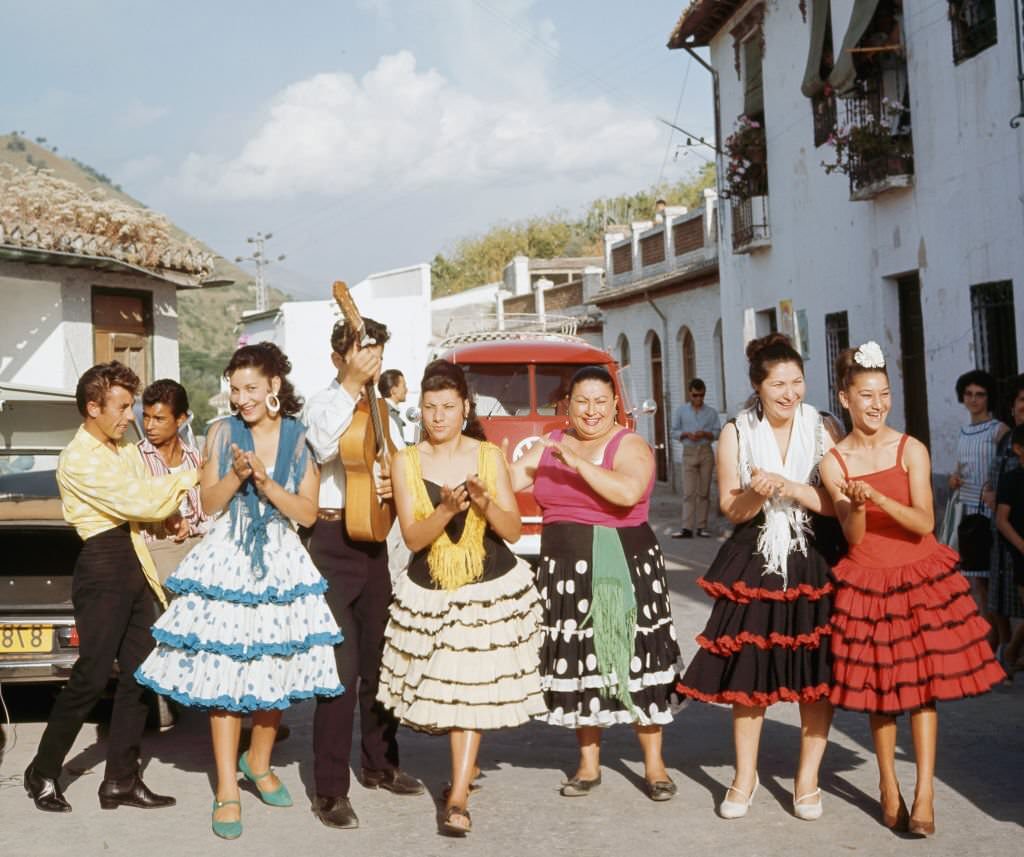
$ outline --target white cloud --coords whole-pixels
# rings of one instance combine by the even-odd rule
[[[380,58],[376,67],[359,79],[348,73],[322,73],[287,87],[274,98],[260,127],[235,156],[190,153],[182,168],[182,187],[193,196],[254,199],[304,193],[342,194],[378,185],[387,193],[443,182],[475,183],[497,181],[534,184],[552,177],[590,177],[603,171],[615,172],[654,144],[659,134],[654,120],[614,107],[605,98],[555,99],[539,93],[486,98],[455,86],[434,69],[419,71],[412,53],[403,51]]]

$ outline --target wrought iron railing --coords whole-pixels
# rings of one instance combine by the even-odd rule
[[[848,170],[851,194],[856,194],[884,182],[892,177],[914,175],[914,166],[909,101],[907,97],[905,67],[901,62],[894,75],[891,70],[872,79],[859,81],[859,94],[844,99],[844,125],[850,134]]]

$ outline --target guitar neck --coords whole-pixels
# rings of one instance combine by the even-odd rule
[[[384,428],[381,418],[378,406],[378,395],[373,381],[368,381],[364,388],[364,391],[369,407],[374,434],[375,443],[378,456],[386,451]]]

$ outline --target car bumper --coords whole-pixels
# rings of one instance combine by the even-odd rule
[[[39,651],[18,653],[0,652],[0,683],[37,683],[66,681],[79,655],[78,648],[58,644],[58,635],[74,625],[74,619],[67,616],[42,615],[26,613],[3,616],[0,620],[0,629],[6,625],[42,625],[52,627],[54,634],[55,649],[48,651]]]

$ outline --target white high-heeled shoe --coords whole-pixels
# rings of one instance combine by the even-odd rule
[[[793,808],[794,814],[798,819],[810,821],[816,820],[822,816],[823,812],[823,806],[820,787],[812,792],[802,796],[798,797],[794,794]],[[802,802],[816,797],[818,798],[817,802],[812,804]]]
[[[725,799],[719,804],[718,813],[723,819],[737,819],[746,815],[753,801],[759,786],[759,778],[755,773],[755,782],[752,791],[748,794],[739,788],[732,786],[727,790]],[[733,801],[728,799],[730,792],[743,797],[742,801]]]

